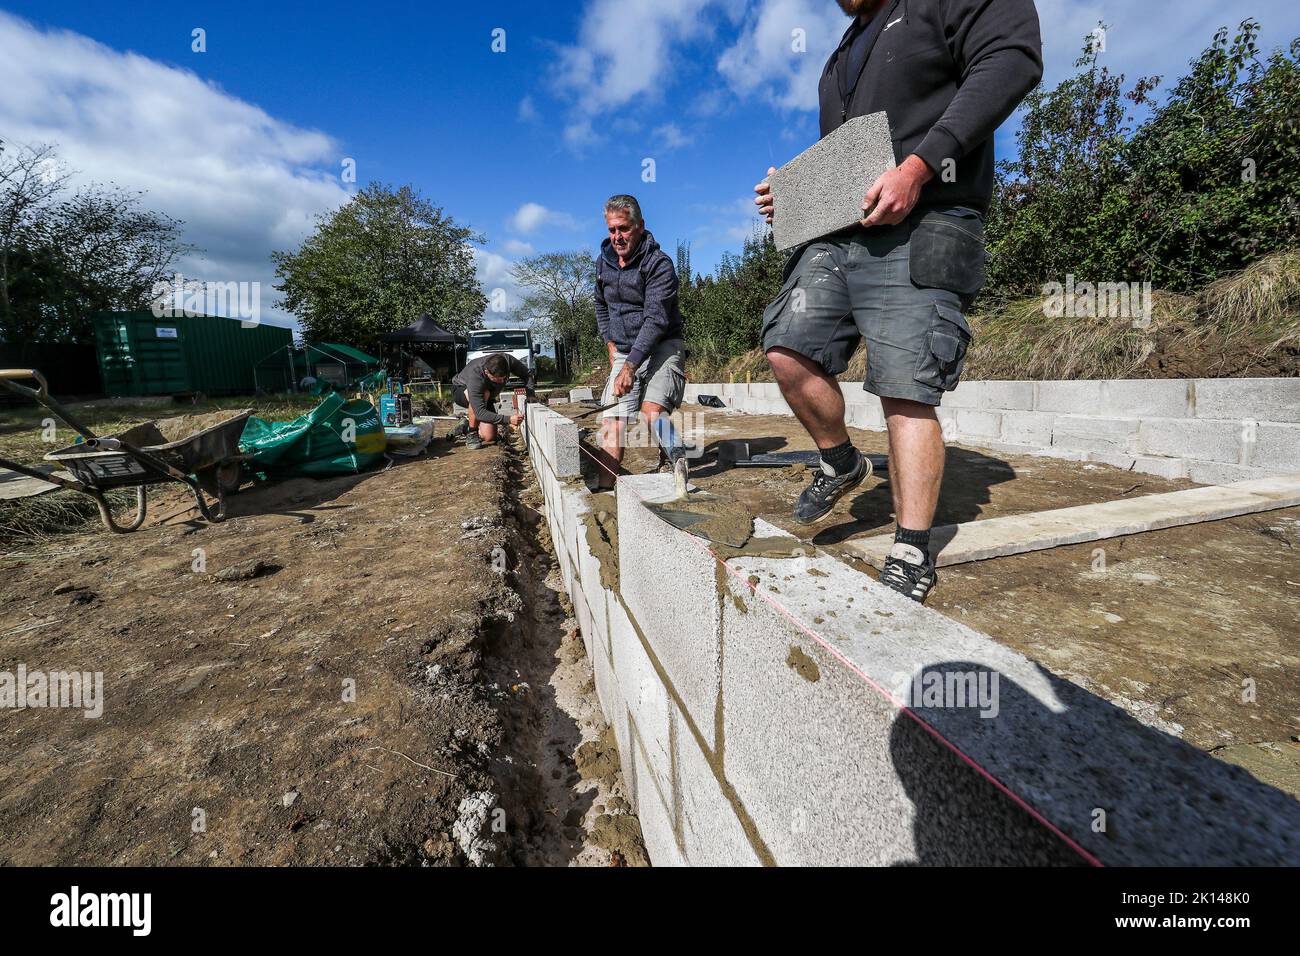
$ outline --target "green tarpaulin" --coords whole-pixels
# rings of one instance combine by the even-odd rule
[[[257,418],[249,418],[241,437],[241,451],[253,456],[246,468],[265,479],[279,479],[304,476],[321,477],[361,473],[382,458],[385,448],[385,435],[374,406],[363,400],[348,400],[336,393],[331,393],[312,411],[291,422],[270,422]]]

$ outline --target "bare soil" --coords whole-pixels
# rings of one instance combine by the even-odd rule
[[[557,594],[553,560],[513,485],[528,480],[517,449],[468,450],[439,441],[432,456],[368,475],[247,488],[231,500],[231,519],[214,526],[196,520],[179,488],[151,492],[151,522],[134,535],[84,534],[10,549],[0,560],[0,671],[102,671],[104,715],[91,720],[75,709],[16,709],[0,718],[0,864],[68,864],[313,865],[596,864],[636,862],[634,851],[611,853],[594,834],[596,820],[623,792],[617,769],[598,780],[583,780],[575,756],[583,741],[600,739],[604,730],[582,646]]]

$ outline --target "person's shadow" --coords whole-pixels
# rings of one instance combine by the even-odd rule
[[[977,519],[991,499],[989,488],[1016,478],[1014,468],[1004,460],[966,448],[948,446],[946,450],[945,470],[933,525],[932,552],[937,555],[951,540],[951,532],[942,532],[942,528]],[[851,520],[841,522],[818,531],[811,540],[819,546],[838,544],[847,539],[890,527],[894,520],[890,482],[888,477],[853,497],[848,508]]]
[[[917,672],[902,699],[916,717],[900,711],[891,728],[890,751],[895,771],[914,807],[913,831],[916,859],[900,865],[1080,865],[1092,862],[973,766],[984,767],[1087,853],[1108,865],[1271,865],[1300,863],[1300,804],[1290,796],[1164,732],[1141,723],[1119,707],[1035,665],[1060,706],[1058,712],[1004,674],[974,662],[955,660],[929,665]],[[953,699],[927,697],[926,674],[972,675],[990,689],[993,716],[981,716],[981,706],[953,706]],[[961,748],[966,760],[920,722]]]

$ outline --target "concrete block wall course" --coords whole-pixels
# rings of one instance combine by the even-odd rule
[[[672,587],[631,587],[638,609],[627,615],[621,595],[603,591],[583,539],[568,525],[580,523],[589,491],[545,474],[539,447],[529,450],[560,540],[573,540],[572,597],[587,603],[597,695],[619,741],[620,761],[655,865],[734,863],[1078,863],[1081,858],[1068,844],[941,742],[949,741],[1105,864],[1293,864],[1300,863],[1300,803],[1132,718],[1120,708],[1040,668],[991,638],[910,602],[825,554],[786,558],[735,556],[723,576],[692,539],[646,512],[639,499],[667,493],[669,475],[619,479],[621,577],[657,575]],[[971,706],[935,707],[910,679],[951,670],[999,678],[996,716],[981,717]],[[1112,824],[1106,837],[1091,833],[1092,808],[1105,806]],[[637,567],[636,551],[670,556],[649,569]],[[780,611],[750,591],[749,581],[782,605]],[[705,645],[683,647],[682,632]],[[758,535],[779,533],[758,520]],[[707,558],[708,566],[682,557],[690,553]],[[587,601],[590,588],[605,596]],[[917,720],[898,709],[909,704]]]

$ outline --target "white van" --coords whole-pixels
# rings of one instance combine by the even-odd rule
[[[497,328],[473,330],[468,333],[466,363],[480,357],[497,352],[506,352],[526,365],[531,371],[535,371],[535,355],[540,353],[540,345],[534,345],[530,328]]]

